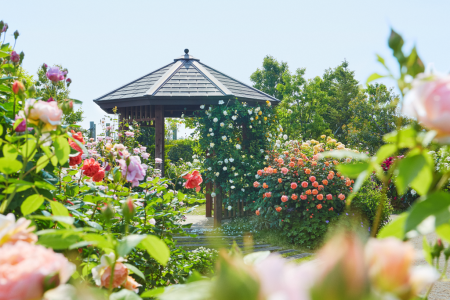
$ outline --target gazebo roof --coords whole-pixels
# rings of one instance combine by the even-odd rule
[[[105,112],[110,112],[113,107],[130,107],[143,105],[188,106],[206,104],[217,104],[218,100],[235,99],[251,103],[258,102],[271,101],[274,105],[278,104],[280,100],[243,83],[207,65],[200,62],[200,60],[188,54],[190,50],[186,49],[185,54],[178,58],[171,63],[123,86],[94,100]]]

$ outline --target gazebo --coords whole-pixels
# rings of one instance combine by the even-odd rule
[[[131,121],[133,120],[144,125],[152,123],[155,128],[155,158],[164,158],[164,117],[178,118],[184,115],[189,116],[200,109],[200,105],[216,105],[221,100],[225,101],[229,100],[246,102],[250,105],[254,105],[259,102],[271,101],[272,105],[276,105],[281,101],[273,97],[241,82],[203,63],[198,59],[188,54],[190,50],[184,49],[185,54],[177,58],[172,62],[156,70],[93,100],[97,104],[107,113],[112,113],[113,108],[117,107],[121,123],[125,120]],[[164,162],[158,166],[164,175]]]

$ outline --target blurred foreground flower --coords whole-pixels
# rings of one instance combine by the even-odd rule
[[[4,244],[9,243],[13,244],[19,241],[22,241],[34,244],[37,240],[37,236],[31,232],[36,228],[33,226],[30,227],[31,221],[21,218],[16,222],[15,216],[10,212],[7,216],[0,214],[0,246]]]
[[[440,76],[433,74],[420,74],[412,81],[412,89],[406,94],[403,106],[403,111],[407,116],[417,118],[417,120],[429,129],[437,131],[437,140],[444,143],[450,143],[450,75]]]
[[[71,263],[61,254],[55,252],[42,246],[30,244],[22,241],[13,244],[5,244],[0,249],[0,300],[5,300],[18,299],[22,300],[41,299],[46,289],[44,282],[51,283],[52,287],[54,285],[65,284],[75,270],[75,265]]]
[[[182,177],[185,179],[187,179],[187,180],[184,185],[186,188],[191,189],[195,188],[197,192],[199,192],[201,187],[200,186],[200,185],[203,181],[201,174],[196,170],[194,170],[191,175],[190,173],[189,173]]]

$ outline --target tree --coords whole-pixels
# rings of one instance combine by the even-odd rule
[[[277,90],[278,84],[286,84],[283,80],[283,74],[288,70],[288,66],[286,62],[278,62],[274,57],[267,55],[264,59],[262,69],[257,69],[250,77],[254,87],[282,101],[283,96],[281,92]]]
[[[322,91],[326,92],[329,98],[329,104],[328,109],[324,112],[324,117],[329,125],[333,136],[343,143],[347,143],[348,131],[347,124],[352,117],[353,112],[349,108],[349,103],[357,97],[364,97],[359,88],[359,83],[354,77],[354,71],[350,71],[348,68],[348,62],[345,61],[335,69],[328,69],[323,76],[323,80]]]
[[[398,109],[398,104],[399,96],[393,93],[393,88],[389,89],[382,84],[377,84],[373,85],[369,85],[364,94],[364,97],[357,97],[349,102],[349,107],[352,112],[352,117],[347,127],[348,131],[348,143],[355,147],[361,147],[374,154],[378,148],[384,144],[382,137],[396,128],[398,122],[400,121],[402,126],[410,123],[410,121],[399,114]]]

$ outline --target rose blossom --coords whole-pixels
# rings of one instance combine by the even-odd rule
[[[55,101],[51,102],[46,102],[41,100],[29,99],[25,102],[24,112],[29,122],[37,126],[39,120],[46,124],[43,131],[50,131],[56,129],[56,125],[60,125],[63,112],[58,106]]]
[[[116,144],[112,147],[115,149],[119,151],[126,149],[124,148],[126,147],[122,144]]]
[[[138,147],[140,148],[141,152],[145,152],[147,147],[142,146]]]
[[[80,164],[82,160],[82,153],[81,153],[78,155],[73,157],[69,157],[69,164],[70,166],[74,166]]]
[[[158,164],[162,163],[162,159],[160,158],[155,158],[155,163]]]
[[[127,131],[126,133],[125,131],[125,135],[128,137],[133,137],[134,135],[134,133],[129,131]]]
[[[282,169],[281,167],[281,171],[285,176],[287,174],[289,170],[287,168],[283,167]]]
[[[416,79],[412,81],[412,89],[406,94],[403,106],[403,113],[410,117],[414,117],[427,128],[437,131],[437,139],[442,142],[450,142],[450,75],[441,76],[434,74],[419,74]]]
[[[281,201],[283,202],[287,202],[288,200],[288,196],[284,195],[281,197]]]
[[[140,292],[139,291],[138,287],[142,286],[142,285],[136,282],[133,277],[129,276],[128,276],[126,281],[124,285],[123,286],[124,288],[135,292],[136,293]]]
[[[145,176],[145,171],[142,166],[141,163],[140,158],[137,156],[130,156],[129,159],[129,165],[127,166],[126,160],[122,159],[118,161],[122,171],[123,176],[126,176],[126,180],[129,182],[132,182],[132,186],[134,187],[139,185],[139,181],[140,181],[144,180]]]
[[[150,156],[150,154],[148,153],[143,153],[141,154],[142,158],[147,160]]]
[[[99,171],[100,167],[99,163],[93,158],[89,158],[91,159],[86,159],[83,164],[82,171],[83,169],[83,174],[90,177],[94,176]]]
[[[184,185],[187,189],[195,188],[198,193],[200,190],[200,185],[203,181],[202,177],[198,170],[195,170],[191,173],[193,174],[187,174],[182,178],[187,179],[187,180]]]
[[[133,150],[134,154],[139,154],[140,153],[140,149],[138,148],[134,148]]]
[[[293,182],[292,182],[290,186],[292,190],[293,189],[296,189],[297,187],[297,183]]]
[[[47,78],[53,82],[58,82],[64,80],[64,73],[58,68],[60,67],[50,67],[46,73]]]
[[[19,53],[18,55],[16,51],[12,51],[10,55],[10,58],[12,62],[16,63],[20,61],[20,58]]]
[[[14,299],[27,300],[41,299],[44,292],[44,279],[48,276],[57,276],[56,282],[63,284],[67,281],[75,270],[75,265],[69,262],[62,254],[56,253],[51,250],[39,245],[35,245],[20,241],[14,244],[6,244],[1,247],[0,264],[0,300],[10,300]]]
[[[94,267],[91,272],[94,280],[97,286],[103,286],[109,288],[110,285],[111,267],[115,261],[113,284],[112,285],[114,289],[126,283],[128,275],[128,270],[125,265],[122,264],[123,258],[115,259],[115,255],[112,251],[109,255],[102,255],[100,260],[101,262],[98,266]]]
[[[92,180],[95,182],[101,182],[103,179],[105,174],[105,170],[101,167],[100,167],[98,172],[93,176],[92,175]]]
[[[15,217],[11,212],[5,216],[0,214],[0,246],[4,244],[9,243],[13,244],[19,241],[22,241],[34,244],[37,240],[37,236],[31,232],[36,228],[34,226],[30,227],[31,221],[24,218],[20,218],[17,222]]]

